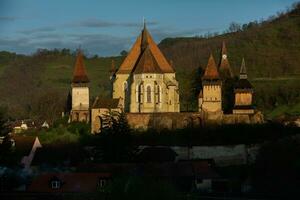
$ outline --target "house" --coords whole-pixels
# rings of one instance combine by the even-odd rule
[[[58,193],[67,193],[72,192],[74,193],[93,192],[101,191],[108,183],[111,179],[111,173],[46,173],[36,176],[32,181],[27,188],[27,192],[35,192]]]

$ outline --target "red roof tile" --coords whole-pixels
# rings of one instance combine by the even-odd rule
[[[75,83],[88,83],[89,81],[88,77],[86,72],[84,63],[83,58],[82,52],[79,50],[77,55],[75,67],[73,75],[73,79],[72,82]]]

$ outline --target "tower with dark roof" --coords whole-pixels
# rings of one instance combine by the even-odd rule
[[[199,98],[199,112],[212,113],[218,113],[222,112],[222,82],[214,59],[212,55],[212,53],[209,58],[208,63],[203,76],[202,79],[202,90],[200,91]]]
[[[77,54],[75,66],[73,76],[71,87],[72,109],[71,108],[70,119],[72,121],[84,121],[88,122],[90,114],[89,109],[89,89],[88,82],[89,84],[89,79],[87,75],[83,59],[83,55],[80,49],[79,49]]]
[[[127,56],[116,73],[116,77],[113,86],[113,98],[122,98],[125,112],[138,113],[167,112],[179,112],[180,108],[179,103],[179,98],[178,83],[175,77],[175,71],[166,59],[155,43],[147,28],[145,22],[143,28],[137,39]]]
[[[235,97],[235,102],[233,112],[235,114],[253,114],[254,112],[253,103],[253,87],[251,83],[248,80],[247,72],[244,58],[243,57],[241,66],[240,71],[239,79],[234,89]]]

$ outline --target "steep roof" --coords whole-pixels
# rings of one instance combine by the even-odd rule
[[[245,62],[244,58],[243,58],[240,70],[240,74],[239,79],[235,87],[235,90],[239,90],[238,89],[242,90],[247,89],[251,89],[253,88],[252,84],[248,81],[247,77],[247,73],[246,69]]]
[[[75,62],[75,67],[73,75],[73,79],[72,82],[75,83],[88,83],[89,81],[85,68],[84,62],[83,59],[83,55],[80,49],[77,54],[76,63]]]
[[[230,66],[227,55],[227,50],[226,46],[225,41],[223,41],[222,46],[221,54],[221,58],[220,62],[219,67],[220,76],[224,79],[228,78],[232,78],[233,77],[233,73]]]
[[[240,71],[240,79],[247,79],[247,72],[244,58],[243,57],[241,66]]]
[[[145,50],[142,53],[139,59],[136,64],[134,71],[135,74],[148,73],[162,73],[162,71],[152,53],[148,45]]]
[[[145,56],[146,58],[150,58],[155,65],[155,70],[158,66],[159,67],[162,73],[174,73],[175,71],[166,59],[155,43],[153,39],[147,29],[145,25],[144,28],[141,33],[132,47],[130,51],[117,72],[117,74],[127,74],[133,72],[136,68],[139,63],[138,61],[141,60],[144,51],[148,51]],[[153,62],[154,59],[157,62]]]
[[[212,54],[211,54],[209,58],[207,66],[205,70],[205,72],[202,79],[205,80],[216,80],[220,78],[219,75],[219,73],[215,63],[215,61]]]

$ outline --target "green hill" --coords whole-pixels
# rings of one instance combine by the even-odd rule
[[[159,45],[168,60],[172,60],[175,68],[180,85],[181,99],[181,110],[196,110],[196,99],[195,89],[197,81],[197,69],[205,67],[210,53],[214,54],[216,61],[219,60],[222,41],[226,42],[229,60],[234,72],[237,76],[242,57],[245,57],[250,80],[255,87],[255,94],[256,106],[271,117],[275,117],[285,113],[295,115],[300,115],[300,39],[300,6],[298,5],[288,12],[277,17],[260,23],[254,22],[237,27],[233,32],[206,38],[202,37],[178,38],[165,38]],[[39,50],[33,55],[27,56],[6,52],[0,52],[0,105],[7,107],[9,114],[12,118],[23,118],[30,117],[55,119],[64,108],[70,85],[75,59],[75,54],[66,48],[61,50]],[[85,59],[85,64],[91,81],[90,85],[92,99],[97,95],[109,96],[109,70],[113,58],[118,68],[124,58],[120,56],[112,57],[95,57]]]

